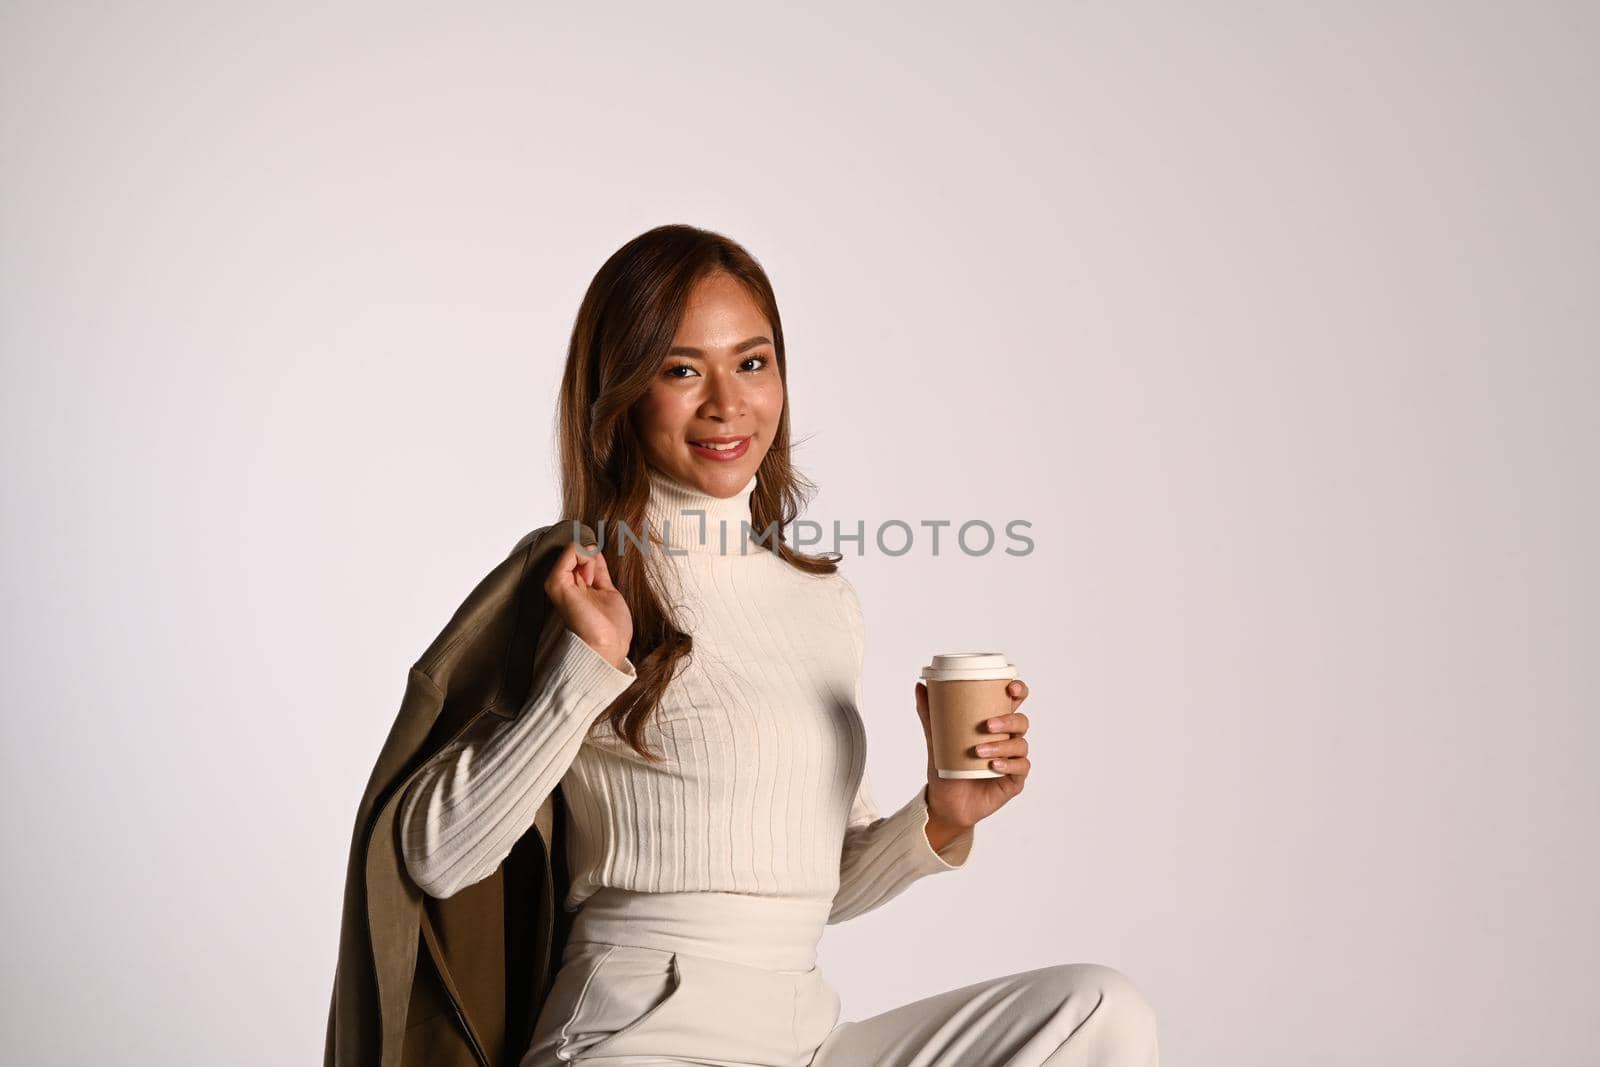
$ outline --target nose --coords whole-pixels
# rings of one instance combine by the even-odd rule
[[[744,413],[745,404],[742,385],[735,375],[720,371],[714,371],[706,376],[705,393],[699,412],[703,417],[725,421],[737,418]]]

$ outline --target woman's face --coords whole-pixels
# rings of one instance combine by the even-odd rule
[[[646,460],[672,478],[722,499],[734,495],[751,480],[771,446],[783,410],[784,390],[776,365],[770,325],[742,284],[726,273],[715,273],[701,280],[690,292],[688,305],[666,361],[648,391],[636,404],[636,416]],[[704,445],[732,441],[732,450],[716,451]]]

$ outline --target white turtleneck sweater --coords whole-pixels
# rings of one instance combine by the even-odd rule
[[[837,923],[884,904],[918,878],[964,866],[974,842],[971,828],[936,853],[927,838],[925,784],[886,818],[874,807],[865,773],[866,735],[859,712],[864,645],[863,617],[855,591],[842,574],[812,575],[798,570],[760,545],[742,543],[755,477],[735,496],[717,499],[651,468],[646,527],[667,543],[647,550],[647,562],[668,609],[694,641],[687,668],[681,662],[644,734],[649,748],[667,757],[663,764],[646,763],[598,716],[635,680],[634,666],[614,667],[550,613],[559,635],[549,641],[528,702],[513,721],[486,715],[424,765],[403,799],[399,815],[404,863],[415,882],[430,895],[445,898],[493,873],[532,824],[536,812],[559,782],[569,803],[571,888],[564,906],[574,911],[601,885],[639,891],[709,890],[787,896],[832,903],[827,922]],[[900,728],[916,728],[910,708]]]

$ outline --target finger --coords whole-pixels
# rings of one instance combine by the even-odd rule
[[[914,701],[922,729],[927,755],[927,773],[930,780],[936,773],[927,687],[923,681],[917,681],[914,687]]]
[[[575,550],[578,561],[576,572],[586,588],[599,585],[599,574],[606,565],[603,553],[598,544],[588,543]]]
[[[988,719],[986,725],[990,732],[997,733],[1008,733],[1014,735],[1024,734],[1028,730],[1029,720],[1025,713],[1019,711]]]
[[[616,591],[610,577],[608,564],[603,553],[598,552],[593,558],[594,570],[594,579],[593,584],[595,588],[608,591]]]
[[[576,542],[568,542],[557,556],[547,578],[547,589],[556,589],[573,584],[574,572],[578,562],[578,558]]]
[[[916,709],[923,728],[925,739],[931,746],[931,727],[926,683],[919,681],[915,683],[914,698]]]
[[[1011,682],[1007,688],[1008,695],[1011,699],[1013,710],[1027,698],[1029,692],[1028,685],[1019,679]]]
[[[1031,761],[1026,757],[1014,757],[992,759],[988,762],[991,769],[1013,777],[1022,778],[1026,776],[1031,768]]]
[[[1004,757],[1027,756],[1029,744],[1025,737],[1014,737],[1008,740],[984,743],[976,746],[974,754],[978,757]]]

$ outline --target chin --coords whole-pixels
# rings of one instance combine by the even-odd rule
[[[708,462],[691,460],[688,474],[680,476],[681,480],[713,495],[729,495],[741,489],[755,473],[758,465],[739,464],[737,468],[733,464],[720,465],[715,468]]]

